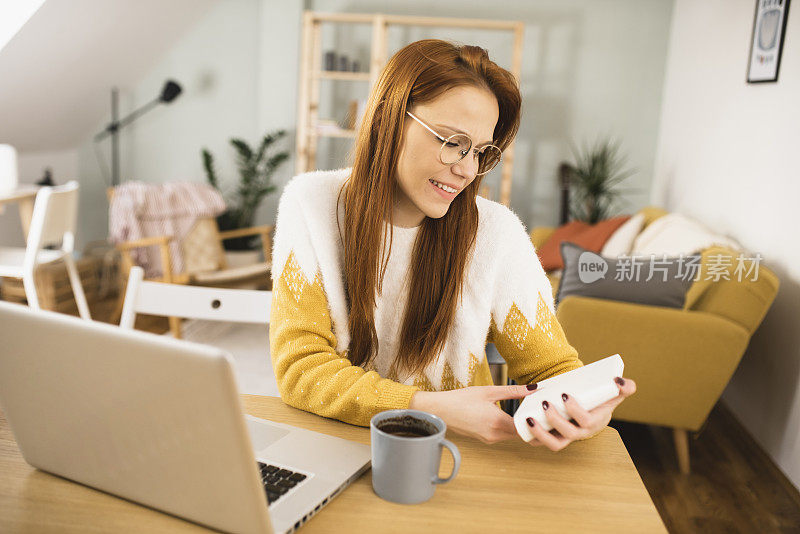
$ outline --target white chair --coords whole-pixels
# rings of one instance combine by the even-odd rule
[[[37,265],[63,259],[65,264],[80,316],[87,320],[91,319],[90,313],[73,257],[78,201],[78,183],[74,180],[62,186],[41,188],[36,195],[30,227],[25,248],[11,247],[0,247],[0,277],[21,278],[29,306],[35,309],[41,309],[34,280]],[[45,249],[48,245],[60,245],[59,249]]]
[[[133,266],[130,270],[120,323],[122,328],[133,328],[136,314],[141,313],[153,315],[229,322],[269,324],[272,291],[213,288],[147,281],[143,280],[144,270],[138,266]]]
[[[280,397],[270,358],[268,332],[272,291],[214,288],[157,282],[144,280],[144,270],[134,265],[130,270],[121,316],[120,327],[133,329],[136,313],[192,319],[184,328],[185,340],[215,346],[225,350],[233,356],[236,378],[241,393]]]

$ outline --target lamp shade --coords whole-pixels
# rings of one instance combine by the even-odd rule
[[[176,98],[180,95],[182,91],[182,87],[176,82],[172,80],[168,80],[165,84],[162,90],[161,94],[159,98],[161,102],[168,103],[172,102]]]
[[[6,144],[0,144],[0,191],[11,191],[17,188],[18,182],[18,173],[17,154],[16,150],[13,146]]]

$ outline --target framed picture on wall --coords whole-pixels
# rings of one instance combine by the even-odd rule
[[[777,81],[785,32],[790,0],[756,0],[756,8],[753,27],[747,79],[747,83],[773,82]]]

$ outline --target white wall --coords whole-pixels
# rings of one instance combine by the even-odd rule
[[[158,95],[166,79],[173,78],[183,86],[184,91],[173,103],[159,107],[135,122],[125,132],[125,152],[129,155],[122,170],[124,179],[161,183],[169,181],[205,181],[200,151],[205,146],[214,154],[221,180],[235,172],[232,148],[227,141],[232,137],[240,137],[251,143],[255,143],[257,116],[257,63],[259,23],[258,0],[236,0],[219,3],[173,47],[163,57],[132,90],[130,105],[134,108],[144,105]]]
[[[59,185],[78,178],[78,158],[77,151],[73,149],[43,152],[22,152],[18,158],[18,166],[19,182],[24,183],[34,183],[42,179],[46,168],[51,168],[53,181]]]
[[[58,184],[63,184],[71,180],[79,178],[78,165],[78,151],[73,149],[41,152],[25,152],[18,154],[18,175],[20,183],[31,184],[36,182],[43,178],[45,168],[51,168],[53,181]],[[0,215],[0,244],[8,246],[24,246],[25,242],[20,222],[18,208],[14,203],[5,207],[4,211]]]
[[[796,158],[800,131],[800,13],[790,11],[778,83],[746,84],[746,77],[755,3],[751,0],[718,0],[712,1],[678,0],[674,9],[652,201],[672,210],[690,215],[739,240],[746,248],[762,254],[767,265],[777,273],[782,282],[776,301],[758,331],[723,396],[724,401],[796,486],[800,487],[800,241],[797,236],[797,203],[800,198],[800,161]]]
[[[83,0],[52,0],[43,3],[6,46],[0,49],[0,141],[14,145],[21,152],[37,152],[74,148],[87,136],[93,134],[95,124],[108,115],[110,87],[114,84],[130,85],[138,81],[171,44],[189,28],[194,26],[211,5],[225,0],[137,0],[133,1]],[[8,5],[29,3],[0,1],[0,20],[11,9]]]
[[[299,85],[300,41],[304,3],[299,0],[277,2],[276,0],[260,0],[259,27],[259,40],[257,62],[257,132],[264,133],[282,129],[288,133],[275,151],[288,151],[291,157],[274,172],[273,181],[279,188],[265,198],[256,216],[257,224],[274,224],[279,199],[283,186],[294,175],[297,104]]]
[[[672,0],[522,0],[497,2],[454,0],[408,0],[401,2],[378,0],[309,0],[310,9],[325,12],[367,12],[481,19],[520,20],[525,24],[521,87],[523,98],[522,124],[517,138],[511,206],[530,227],[542,224],[552,225],[558,222],[557,168],[561,161],[573,158],[568,143],[592,143],[601,135],[617,136],[628,156],[629,166],[638,170],[624,185],[637,190],[626,193],[621,212],[632,213],[649,202],[672,4]],[[439,28],[390,29],[389,54],[417,39],[436,37],[483,46],[499,65],[510,68],[512,40],[507,33]],[[323,27],[323,50],[334,49],[365,62],[369,57],[369,26],[347,25],[337,31]],[[338,120],[356,82],[323,81],[320,117],[333,114]],[[352,143],[348,141],[321,139],[319,165],[336,166]],[[496,171],[487,176],[483,183],[495,186],[493,198],[498,199],[500,172]]]
[[[166,79],[174,79],[182,85],[183,93],[170,104],[156,106],[120,132],[121,179],[151,182],[182,181],[206,182],[205,173],[202,166],[201,149],[206,146],[215,157],[215,165],[220,182],[234,187],[238,177],[234,151],[228,142],[231,137],[239,137],[254,145],[260,140],[258,102],[261,9],[260,0],[227,0],[213,5],[197,24],[178,39],[140,81],[131,87],[120,87],[121,115],[125,115],[157,97]],[[107,204],[105,200],[106,177],[101,173],[91,141],[87,140],[80,146],[80,168],[82,179],[81,201],[86,205],[97,206],[95,210],[81,219],[80,243],[104,237],[107,232]],[[101,146],[105,164],[110,167],[110,143],[107,139]]]

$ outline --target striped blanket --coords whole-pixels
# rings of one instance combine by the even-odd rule
[[[200,218],[215,217],[225,211],[226,207],[223,197],[218,190],[209,185],[200,183],[178,182],[159,184],[139,182],[127,182],[114,189],[109,208],[109,238],[114,244],[148,237],[165,235],[174,236],[170,249],[174,272],[179,273],[184,269],[180,243]],[[162,268],[158,250],[154,246],[132,250],[133,261],[144,268],[147,278],[162,276]]]

